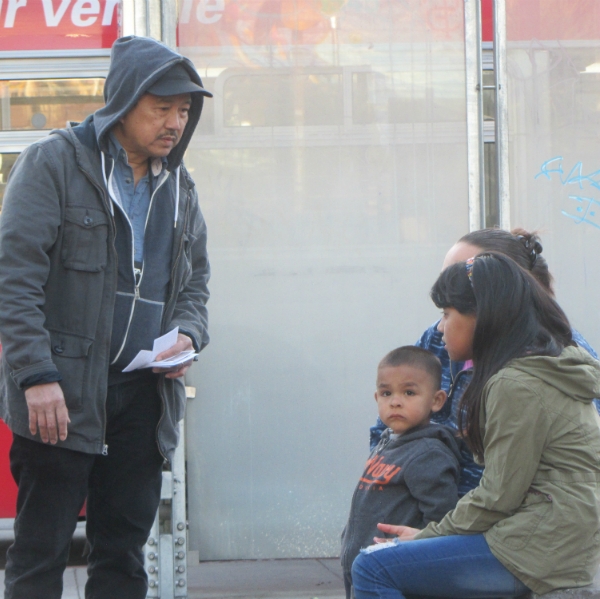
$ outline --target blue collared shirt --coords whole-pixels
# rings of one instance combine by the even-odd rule
[[[160,175],[165,168],[167,162],[166,158],[162,158],[162,170],[156,174],[156,169],[149,169],[148,175],[139,180],[136,186],[134,182],[134,175],[132,167],[128,163],[127,153],[113,133],[111,132],[108,137],[109,143],[109,151],[115,162],[113,173],[113,186],[112,191],[118,202],[130,221],[133,233],[134,253],[135,262],[142,263],[144,258],[144,241],[145,227],[153,190],[156,186]]]

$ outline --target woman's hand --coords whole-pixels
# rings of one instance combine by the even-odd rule
[[[402,526],[379,523],[376,527],[384,533],[397,535],[400,541],[411,541],[420,530],[406,526]],[[391,540],[388,538],[384,538],[374,537],[375,543],[385,543]]]

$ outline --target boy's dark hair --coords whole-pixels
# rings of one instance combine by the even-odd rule
[[[404,365],[414,366],[426,372],[432,379],[436,390],[441,389],[441,383],[442,367],[440,361],[434,354],[427,350],[414,346],[409,345],[397,348],[388,353],[380,362],[378,368],[387,367],[394,367]]]
[[[458,423],[460,432],[466,430],[466,439],[473,453],[483,459],[483,440],[480,422],[481,398],[486,382],[511,360],[528,355],[559,356],[565,346],[574,345],[569,321],[563,311],[548,291],[531,274],[505,255],[492,252],[478,255],[473,261],[470,278],[464,261],[450,266],[441,273],[431,290],[430,296],[438,308],[453,308],[463,314],[475,314],[477,319],[473,337],[473,377],[460,402]]]

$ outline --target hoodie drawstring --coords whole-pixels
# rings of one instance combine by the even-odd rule
[[[180,168],[179,166],[176,170],[176,182],[175,205],[174,228],[178,227],[177,226],[178,210],[179,204],[180,186],[179,182],[180,178]]]
[[[109,194],[109,203],[110,207],[111,215],[114,216],[114,208],[112,202],[110,198],[110,190],[108,181],[106,176],[105,167],[105,156],[104,152],[101,151],[101,156],[102,172],[104,180],[107,190]]]

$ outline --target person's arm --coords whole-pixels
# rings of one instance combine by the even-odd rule
[[[521,505],[537,471],[550,426],[550,418],[543,407],[541,398],[524,383],[500,375],[489,385],[482,409],[486,410],[484,439],[485,469],[479,485],[460,500],[455,509],[446,515],[438,524],[432,522],[422,531],[415,535],[415,539],[458,534],[473,534],[487,531],[498,522],[514,514]]]
[[[39,427],[41,440],[55,442],[58,437],[65,439],[67,432],[68,414],[61,388],[57,380],[60,376],[52,360],[49,335],[44,326],[45,318],[42,309],[45,299],[44,287],[49,273],[50,263],[48,253],[56,241],[61,221],[61,203],[59,195],[60,168],[54,163],[51,142],[32,145],[20,156],[11,172],[5,192],[2,215],[0,219],[0,336],[2,340],[4,357],[9,367],[13,381],[21,389],[28,388],[25,394],[29,410],[30,431],[34,435]],[[29,386],[32,381],[50,381]]]
[[[598,359],[597,353],[586,340],[581,333],[579,333],[576,329],[572,329],[572,333],[573,339],[578,346],[586,350],[593,358]],[[600,398],[595,398],[593,401],[595,408],[600,415]]]
[[[172,319],[169,325],[169,329],[179,326],[180,337],[186,337],[190,339],[195,350],[200,351],[206,346],[209,340],[207,329],[208,321],[208,315],[206,305],[209,297],[208,282],[210,275],[210,269],[207,252],[207,234],[206,225],[198,204],[198,198],[194,187],[192,192],[190,211],[190,224],[184,243],[189,245],[189,251],[184,251],[181,260],[189,261],[190,272],[182,288],[178,293]],[[183,343],[186,339],[180,339]]]
[[[375,425],[370,427],[370,451],[374,450],[380,442],[382,434],[387,429],[386,425],[382,422],[380,418],[378,417]]]
[[[441,388],[448,393],[452,384],[453,366],[455,375],[462,367],[462,363],[451,363],[449,356],[447,352],[442,337],[442,333],[437,328],[440,321],[438,320],[425,331],[415,345],[432,353],[439,359],[442,366],[442,377]]]
[[[457,458],[450,454],[449,450],[442,446],[442,442],[437,439],[427,439],[428,450],[424,451],[409,462],[404,468],[404,479],[410,493],[417,501],[422,517],[422,527],[432,522],[438,522],[449,512],[456,507],[458,500],[458,485],[459,466]]]
[[[579,346],[586,350],[593,358],[598,359],[597,353],[586,340],[581,333],[579,333],[576,329],[572,329],[573,341]]]

